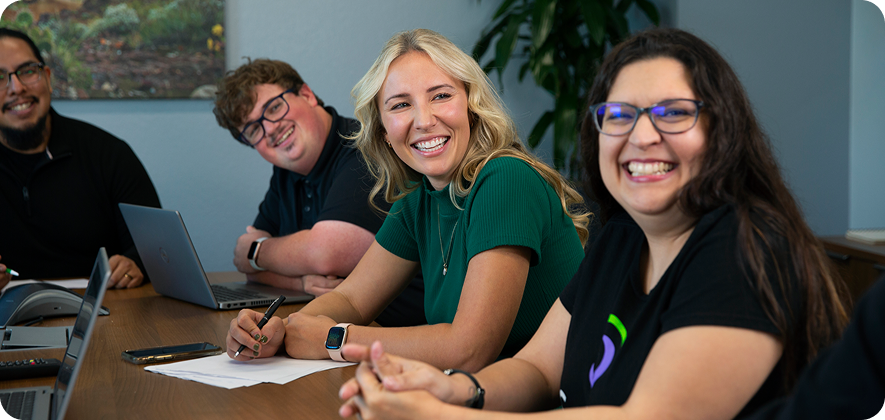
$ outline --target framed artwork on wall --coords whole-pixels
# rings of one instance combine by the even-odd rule
[[[108,99],[185,98],[214,99],[217,81],[223,76],[225,47],[224,20],[224,0],[21,0],[9,5],[0,18],[0,26],[25,32],[35,41],[52,73],[52,97],[67,99]]]

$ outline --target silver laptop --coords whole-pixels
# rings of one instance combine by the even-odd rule
[[[286,296],[286,304],[310,301],[314,296],[301,292],[273,287],[245,281],[245,275],[240,273],[235,274],[244,281],[211,284],[200,262],[180,213],[176,211],[120,203],[119,206],[154,289],[159,294],[211,308],[225,310],[252,307],[267,307],[280,295]],[[211,273],[229,279],[228,273]]]
[[[96,259],[65,353],[54,387],[35,387],[0,390],[0,399],[9,414],[18,419],[53,420],[62,420],[69,404],[77,376],[81,369],[86,351],[99,313],[96,309],[100,307],[111,272],[106,251],[101,248]]]

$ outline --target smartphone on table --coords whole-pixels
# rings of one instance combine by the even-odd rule
[[[213,344],[205,342],[201,343],[197,343],[132,350],[127,350],[122,353],[122,358],[127,361],[136,364],[143,364],[196,358],[206,356],[221,354],[223,349]]]

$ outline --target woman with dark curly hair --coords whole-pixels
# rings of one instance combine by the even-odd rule
[[[384,353],[379,342],[371,347],[351,346],[344,349],[350,360],[363,360],[355,379],[342,386],[343,416],[359,413],[364,418],[499,418],[507,415],[467,410],[464,406],[504,411],[537,411],[563,406],[565,410],[551,411],[538,418],[578,418],[731,419],[786,393],[794,384],[799,371],[823,347],[836,339],[847,321],[842,284],[783,181],[769,145],[757,123],[746,94],[733,70],[713,48],[692,34],[676,29],[656,29],[638,34],[615,47],[605,60],[591,90],[581,133],[583,158],[592,195],[600,205],[603,229],[571,283],[565,289],[530,342],[513,358],[500,361],[475,374],[445,374],[423,364]]]

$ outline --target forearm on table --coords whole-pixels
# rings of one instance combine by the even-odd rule
[[[439,418],[458,418],[464,420],[510,420],[514,419],[527,420],[584,420],[588,419],[601,420],[622,420],[633,419],[621,407],[611,406],[601,406],[581,407],[526,413],[521,413],[498,411],[492,411],[488,409],[478,410],[453,405],[445,407]]]
[[[471,259],[454,319],[449,323],[397,328],[350,327],[347,342],[369,346],[375,341],[380,341],[388,353],[425,362],[442,369],[455,368],[471,372],[477,371],[491,363],[499,356],[509,336],[517,315],[529,267],[529,249],[521,247],[503,246],[479,253]],[[368,260],[376,263],[358,266],[353,275],[355,280],[363,271],[379,270],[368,274],[364,278],[390,278],[389,274],[380,272],[379,265],[402,263],[402,274],[417,268],[417,264],[394,257],[380,246],[371,248],[366,255]],[[376,292],[360,282],[349,284],[350,278],[338,288],[345,296],[361,297]],[[387,289],[383,296],[394,296],[391,289]]]
[[[490,410],[527,412],[554,408],[558,402],[558,392],[559,384],[550,384],[540,370],[528,361],[515,358],[508,358],[495,363],[478,372],[475,376],[481,387],[485,389],[484,408]],[[467,397],[469,393],[467,388],[461,387],[458,396]],[[469,388],[473,383],[463,383]]]
[[[303,291],[303,284],[300,276],[294,277],[290,277],[270,271],[265,271],[247,275],[247,280],[274,287],[298,291]]]
[[[383,344],[385,351],[403,357],[422,361],[441,369],[454,368],[474,372],[494,361],[503,347],[503,341],[499,343],[494,340],[487,340],[483,337],[465,333],[452,324],[443,323],[439,324],[395,328],[350,326],[347,342],[369,346],[375,341],[379,341]]]
[[[311,229],[307,229],[285,236],[266,239],[261,245],[258,256],[258,263],[261,267],[285,276],[292,277],[313,274],[345,277],[350,274],[375,238],[372,233],[357,226],[344,222],[319,222]]]
[[[403,259],[389,252],[373,240],[361,261],[347,278],[332,291],[313,300],[300,311],[303,314],[316,316],[321,315],[326,316],[340,323],[347,322],[362,325],[370,324],[409,283],[419,268],[418,263]]]
[[[363,314],[357,309],[355,304],[337,289],[316,298],[310,302],[303,308],[299,312],[306,315],[318,316],[322,315],[330,318],[339,323],[350,323],[358,325],[367,325],[375,319],[369,314]]]

